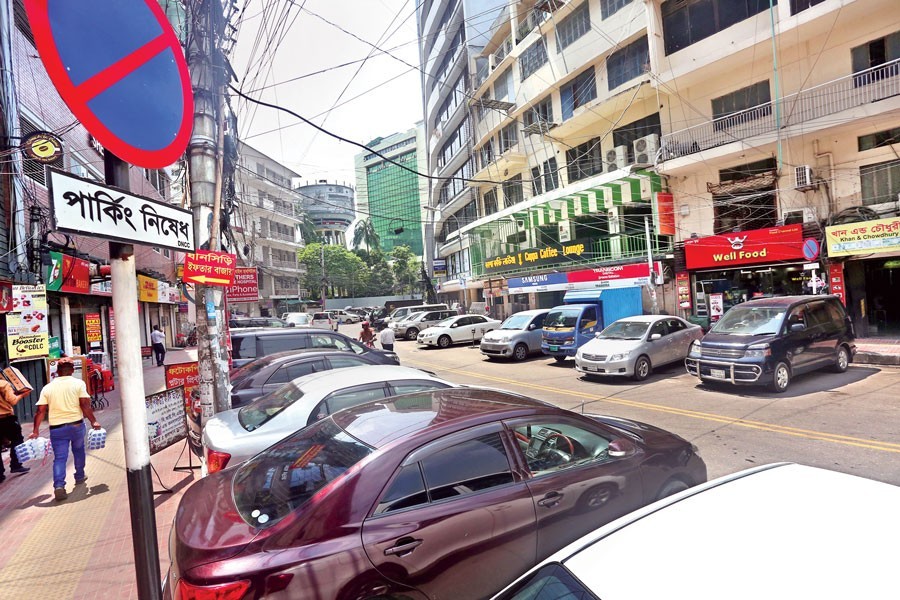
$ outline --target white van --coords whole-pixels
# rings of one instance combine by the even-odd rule
[[[398,321],[404,320],[413,313],[418,312],[436,310],[444,310],[450,308],[444,303],[438,304],[425,304],[421,305],[400,307],[394,310],[385,320],[385,324]]]

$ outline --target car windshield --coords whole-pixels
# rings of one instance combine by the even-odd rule
[[[239,410],[238,417],[241,426],[248,431],[253,431],[280,413],[303,396],[303,391],[291,382],[255,400]]]
[[[448,327],[454,323],[457,319],[457,317],[453,316],[455,317],[450,317],[439,322],[435,324],[435,327]]]
[[[575,328],[578,318],[581,313],[581,308],[567,308],[550,311],[545,319],[543,326],[545,328]]]
[[[243,520],[253,527],[263,529],[273,525],[309,500],[314,494],[372,453],[374,449],[349,435],[328,418],[306,427],[268,448],[239,467],[234,477],[233,494],[235,505]]]
[[[232,384],[236,387],[240,387],[239,382],[246,379],[249,380],[252,376],[270,365],[272,361],[270,358],[266,357],[255,360],[237,369],[230,375]]]
[[[785,312],[785,308],[775,307],[764,307],[742,306],[738,305],[732,308],[713,326],[712,331],[716,333],[731,335],[772,335],[779,331]]]
[[[525,329],[533,316],[527,315],[513,315],[505,320],[499,329],[510,330],[521,330]]]
[[[650,324],[646,322],[636,321],[624,321],[620,320],[615,322],[603,330],[597,337],[600,339],[617,339],[634,340],[641,339],[646,332]]]

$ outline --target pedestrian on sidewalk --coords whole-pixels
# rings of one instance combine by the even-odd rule
[[[393,351],[395,339],[395,335],[393,330],[391,327],[387,327],[381,331],[379,335],[379,341],[383,349],[389,351]]]
[[[75,476],[75,485],[83,485],[87,478],[85,471],[85,428],[83,420],[86,415],[94,429],[100,429],[101,425],[96,419],[91,408],[91,399],[85,384],[81,379],[73,377],[74,364],[71,358],[60,358],[57,364],[57,378],[43,387],[38,401],[33,432],[28,438],[33,439],[38,437],[41,423],[45,416],[49,415],[50,435],[51,446],[54,454],[53,473],[54,496],[57,501],[66,499],[65,479],[66,467],[70,445],[74,458]]]
[[[156,358],[157,366],[163,366],[166,353],[165,339],[165,334],[160,329],[159,325],[154,325],[153,330],[150,336],[152,345]]]
[[[23,474],[29,472],[29,468],[22,465],[15,452],[15,447],[24,441],[20,425],[14,411],[15,405],[30,394],[32,390],[26,390],[16,395],[12,386],[0,376],[0,442],[4,439],[10,441],[10,472],[14,474],[18,473]],[[5,480],[5,469],[2,459],[0,459],[0,484]]]

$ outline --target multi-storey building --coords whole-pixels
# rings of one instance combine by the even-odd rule
[[[426,0],[418,5],[417,17],[424,110],[424,138],[427,172],[432,177],[428,191],[428,208],[421,217],[424,222],[427,261],[439,256],[446,261],[451,278],[442,283],[444,292],[455,294],[462,300],[467,278],[471,278],[472,272],[468,241],[456,233],[462,225],[474,220],[474,191],[465,183],[475,172],[468,104],[472,96],[472,67],[475,57],[487,41],[486,32],[506,1],[500,0]],[[469,286],[481,285],[474,281]]]
[[[239,149],[239,162],[235,176],[237,192],[232,224],[237,243],[247,249],[244,262],[249,266],[257,266],[260,295],[260,303],[241,303],[240,310],[252,316],[276,316],[297,306],[301,295],[300,280],[303,270],[298,261],[298,251],[304,246],[299,227],[302,218],[301,196],[293,187],[293,182],[299,175],[251,146],[241,142]]]
[[[354,218],[354,191],[352,187],[335,183],[329,183],[325,180],[321,180],[316,183],[304,185],[296,188],[301,200],[301,205],[307,216],[311,220],[316,232],[326,244],[346,246],[346,236],[347,230]]]
[[[416,175],[427,170],[425,157],[424,128],[420,122],[416,127],[374,140],[367,145],[383,156],[367,151],[355,156],[355,169],[357,180],[356,212],[359,219],[369,219],[379,237],[381,249],[387,253],[401,245],[407,246],[418,256],[424,256],[423,231],[422,225],[423,213],[422,207],[427,205],[428,179]],[[382,156],[392,159],[386,161]]]

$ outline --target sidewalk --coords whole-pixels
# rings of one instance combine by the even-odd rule
[[[30,462],[31,473],[9,477],[0,487],[0,600],[17,600],[39,596],[56,600],[77,599],[117,599],[136,598],[130,518],[118,391],[106,393],[110,407],[94,413],[108,433],[106,449],[87,452],[87,485],[74,490],[72,457],[67,468],[68,500],[56,503],[52,494],[52,459],[43,464]],[[179,443],[151,457],[151,461],[163,483],[175,493],[155,495],[157,532],[162,576],[168,568],[168,535],[181,494],[199,475],[199,471],[172,471],[186,444]],[[164,370],[145,359],[144,378],[145,395],[164,389]],[[196,360],[196,349],[178,349],[167,352],[166,363]],[[178,465],[187,465],[189,450],[185,450]],[[23,423],[23,433],[26,437],[32,430],[31,423]],[[154,475],[154,490],[161,490],[160,481]],[[48,438],[46,421],[40,433]]]
[[[859,338],[855,341],[857,348],[857,352],[853,362],[859,364],[889,365],[900,366],[900,340],[887,338]]]

